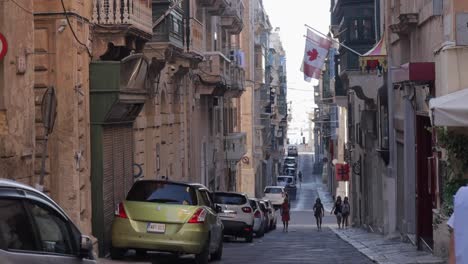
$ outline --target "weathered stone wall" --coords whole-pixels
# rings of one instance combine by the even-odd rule
[[[15,3],[11,1],[0,1],[0,32],[5,36],[9,46],[6,56],[0,60],[0,177],[14,179],[27,184],[32,184],[34,180],[34,166],[36,151],[35,144],[34,117],[35,119],[33,86],[34,80],[34,39],[33,0],[20,0]],[[24,60],[25,68],[19,72],[19,60]]]

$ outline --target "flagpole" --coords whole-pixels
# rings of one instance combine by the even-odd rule
[[[328,36],[317,30],[310,26],[306,24],[304,24],[306,27],[312,30],[321,35],[329,40],[338,44],[342,46],[352,52],[359,56],[363,56],[363,55],[351,48],[340,42],[335,40],[336,39],[331,38]],[[307,39],[311,39],[305,35],[303,36],[307,38]]]

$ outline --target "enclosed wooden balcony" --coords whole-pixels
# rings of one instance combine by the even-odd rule
[[[231,133],[225,136],[225,142],[226,160],[229,161],[233,161],[237,162],[241,160],[242,157],[247,153],[246,144],[246,133],[240,132],[236,133]]]
[[[143,35],[150,37],[152,33],[152,15],[151,0],[93,0],[93,9],[92,22],[96,24],[112,27],[121,28],[126,31],[131,30],[135,31],[136,34],[140,33]]]
[[[199,4],[203,7],[205,7],[208,12],[212,15],[218,16],[222,15],[224,11],[229,5],[230,0],[199,0]]]

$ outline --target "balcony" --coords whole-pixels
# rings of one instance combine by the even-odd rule
[[[99,25],[111,28],[122,28],[122,31],[135,31],[135,34],[145,35],[148,40],[151,36],[152,32],[152,15],[151,0],[93,0],[93,9],[92,22]]]
[[[90,106],[92,111],[91,122],[105,123],[130,121],[135,119],[147,98],[148,91],[151,86],[148,81],[147,75],[149,68],[149,63],[146,57],[141,54],[135,54],[127,57],[120,61],[93,61],[90,65]]]
[[[198,72],[199,80],[201,86],[198,92],[201,94],[219,96],[223,96],[226,90],[230,83],[231,79],[231,61],[222,53],[218,51],[213,51],[211,52],[205,52],[205,61],[199,64]]]
[[[226,92],[225,97],[230,97],[228,98],[236,97],[240,97],[244,90],[245,90],[244,86],[245,80],[245,72],[243,68],[237,65],[233,65],[232,67],[231,65],[231,74],[229,86],[229,90]]]
[[[255,81],[256,83],[265,84],[265,69],[261,67],[256,67],[255,70]]]
[[[225,144],[226,160],[231,161],[240,161],[240,160],[246,153],[247,152],[246,147],[246,133],[241,132],[239,133],[232,133],[228,134],[225,138]]]
[[[228,29],[229,33],[234,34],[238,34],[242,31],[243,27],[243,22],[244,6],[241,0],[229,0],[229,5],[225,10],[222,16],[221,17],[221,26],[227,29]]]
[[[152,20],[155,21],[161,17],[165,18],[154,28],[151,42],[153,43],[163,44],[163,43],[172,45],[181,49],[184,47],[184,33],[183,14],[183,10],[178,7],[172,9],[167,15],[166,12],[170,7],[172,5],[172,1],[164,0],[153,0],[152,3]],[[165,47],[161,47],[161,49],[165,49]]]
[[[211,15],[218,16],[222,15],[224,11],[228,6],[229,8],[229,0],[199,0],[198,2],[201,6],[206,8],[206,9]]]

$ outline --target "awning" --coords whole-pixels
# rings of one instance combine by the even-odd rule
[[[365,71],[369,72],[377,70],[382,71],[387,71],[387,51],[385,39],[385,32],[382,37],[378,43],[370,50],[359,58],[360,62],[361,71]]]
[[[429,102],[429,106],[432,112],[431,117],[432,124],[435,126],[449,126],[468,127],[468,88],[462,90],[439,97],[431,99]]]

